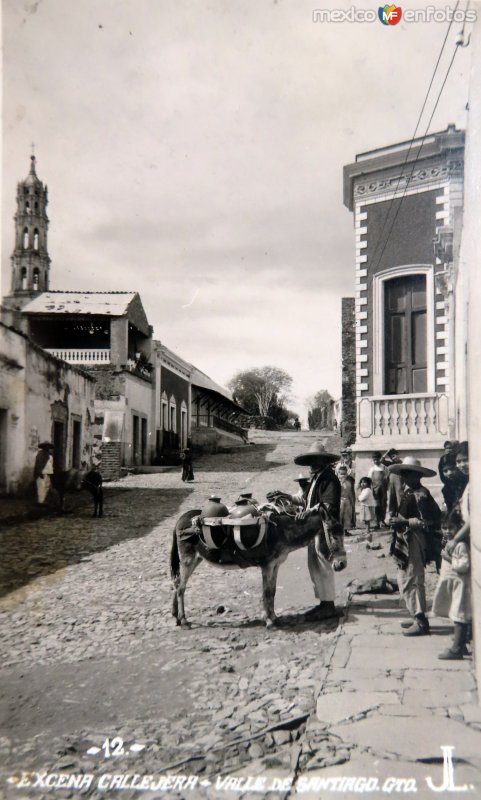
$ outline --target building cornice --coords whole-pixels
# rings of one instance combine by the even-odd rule
[[[356,202],[368,197],[400,191],[413,186],[428,187],[429,183],[437,183],[457,175],[462,176],[464,167],[464,132],[449,127],[448,130],[428,137],[423,146],[421,141],[409,151],[409,143],[405,143],[401,146],[382,148],[358,156],[355,162],[345,166],[343,171],[344,179],[344,204],[352,211]]]

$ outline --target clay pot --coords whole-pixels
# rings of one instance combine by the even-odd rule
[[[203,518],[222,517],[227,516],[229,512],[226,506],[222,503],[220,498],[216,496],[211,496],[202,510],[201,515]]]
[[[230,517],[236,519],[248,516],[258,517],[260,514],[257,508],[250,502],[244,499],[242,500],[238,500],[230,511]]]

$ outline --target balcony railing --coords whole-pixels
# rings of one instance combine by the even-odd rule
[[[87,365],[110,364],[110,349],[83,349],[79,348],[61,349],[56,349],[46,348],[46,351],[55,357],[63,360],[69,363],[80,365]]]
[[[214,427],[239,436],[243,438],[247,438],[247,430],[235,424],[221,418],[213,414],[209,415],[196,415],[195,412],[192,416],[192,427]]]
[[[398,442],[405,439],[413,440],[415,438],[427,442],[448,434],[448,397],[444,394],[426,394],[396,395],[390,395],[363,397],[358,400],[358,434],[361,439]]]

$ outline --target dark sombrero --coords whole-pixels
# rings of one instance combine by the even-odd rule
[[[303,466],[313,466],[324,463],[331,463],[339,461],[340,456],[326,451],[323,443],[315,440],[307,452],[301,454],[294,459],[294,463]]]
[[[299,474],[297,478],[294,478],[294,481],[301,483],[302,482],[309,482],[311,481],[311,477],[307,475],[305,475],[301,473],[302,474]]]
[[[408,471],[413,472],[426,477],[434,477],[437,473],[433,470],[422,466],[419,460],[411,456],[406,456],[401,463],[395,464],[389,467],[389,472],[395,474],[401,474]]]

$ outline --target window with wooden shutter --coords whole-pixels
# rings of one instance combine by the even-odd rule
[[[427,318],[426,295],[426,277],[421,274],[391,279],[385,283],[384,307],[385,335],[385,394],[399,394],[422,393],[427,391]]]

